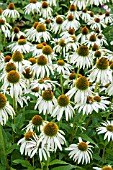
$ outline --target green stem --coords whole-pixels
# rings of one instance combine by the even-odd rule
[[[8,162],[6,153],[5,148],[5,146],[3,134],[2,125],[0,123],[0,141],[2,149],[2,154],[1,154],[4,161],[4,165],[6,166],[6,169],[8,169]]]
[[[48,165],[49,167],[49,158],[47,159],[46,170],[49,170]]]
[[[99,92],[99,83],[97,82],[95,86],[94,92],[97,93],[95,92]]]
[[[43,162],[40,162],[41,166],[41,170],[43,170]]]
[[[61,71],[60,76],[60,82],[62,94],[64,94],[63,84],[62,73]]]
[[[48,114],[46,112],[45,117],[46,122],[47,120]]]

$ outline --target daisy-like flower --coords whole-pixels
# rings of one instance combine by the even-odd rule
[[[89,49],[91,47],[95,44],[100,45],[100,43],[97,38],[96,34],[92,34],[94,33],[90,34],[90,36],[88,36],[88,40],[85,40],[84,44],[88,46]]]
[[[35,130],[35,127],[38,131],[42,131],[43,128],[46,124],[47,123],[49,122],[43,120],[43,119],[40,115],[36,115],[32,117],[32,120],[30,120],[28,125],[24,128],[23,127],[23,131],[25,128],[26,132],[31,131],[31,132]]]
[[[50,122],[48,123],[44,126],[43,130],[40,135],[39,137],[39,141],[42,142],[42,149],[46,144],[47,146],[47,150],[51,150],[56,152],[56,151],[58,147],[61,151],[62,149],[62,145],[64,145],[65,141],[64,135],[65,135],[63,131],[61,129],[60,131],[56,123],[52,122]]]
[[[37,139],[38,138],[36,134],[32,131],[29,131],[25,133],[23,138],[18,141],[17,145],[21,144],[20,149],[21,156],[23,154],[24,154],[25,151],[25,155],[29,155],[31,153],[29,149],[27,149],[27,146],[31,138],[33,138],[33,137]]]
[[[103,166],[102,168],[97,167],[93,167],[93,169],[98,170],[113,170],[111,166],[109,165],[105,165],[107,166]]]
[[[77,11],[77,6],[73,4],[71,4],[67,13],[68,15],[72,14],[75,18],[75,19],[79,20],[79,13]]]
[[[60,86],[58,82],[56,81],[51,80],[49,77],[45,77],[41,79],[33,80],[31,83],[31,88],[33,89],[37,87],[39,87],[40,90],[45,90],[50,89],[53,90],[51,89],[55,90],[56,87],[57,86],[55,85]]]
[[[26,38],[22,38],[18,39],[18,41],[13,43],[8,46],[8,48],[10,48],[12,52],[19,51],[21,52],[19,53],[29,53],[31,49],[30,49],[32,45],[31,43],[26,40]]]
[[[82,0],[73,0],[72,3],[76,5],[79,9],[79,10],[84,9],[86,8],[87,2],[88,1]]]
[[[20,17],[20,16],[19,12],[15,9],[15,7],[14,3],[10,3],[7,8],[7,10],[6,8],[3,12],[3,15],[8,18],[12,18],[16,19]]]
[[[65,115],[66,121],[67,121],[72,118],[75,113],[75,112],[72,106],[71,106],[69,97],[64,94],[63,94],[59,96],[57,100],[57,103],[53,111],[51,116],[53,117],[57,117],[57,119],[59,122],[61,118],[62,119],[64,113]]]
[[[10,61],[11,62],[12,62],[16,65],[17,69],[21,74],[22,72],[26,67],[30,67],[30,63],[31,65],[30,61],[26,60],[24,60],[24,58],[23,54],[19,51],[15,51],[12,55],[12,57]]]
[[[97,128],[97,133],[100,134],[104,134],[104,140],[108,139],[108,143],[111,139],[113,142],[113,120],[109,121],[108,119],[107,121],[105,121],[100,124],[104,125]]]
[[[24,9],[25,14],[28,14],[28,16],[31,12],[32,14],[39,13],[40,12],[41,2],[37,2],[37,0],[30,0],[28,5],[27,5],[24,7],[25,11]]]
[[[21,35],[22,36],[25,36],[25,34],[21,31],[20,30],[18,27],[14,27],[13,30],[13,32],[11,34],[11,41],[14,41],[16,37],[18,39],[19,39]]]
[[[48,62],[52,64],[52,59],[56,59],[56,54],[54,53],[52,48],[50,47],[52,46],[46,45],[44,47],[43,45],[42,52],[42,56],[43,54],[48,58]]]
[[[57,102],[55,97],[53,93],[50,89],[43,91],[42,96],[41,96],[38,98],[34,109],[38,109],[37,108],[39,109],[39,113],[43,113],[44,115],[47,114],[52,114],[53,109],[56,103]]]
[[[10,39],[10,31],[12,27],[7,23],[5,19],[0,18],[0,28],[1,32],[4,32],[2,33],[6,36],[4,37],[9,37]]]
[[[65,39],[70,37],[71,36],[75,36],[75,29],[73,28],[69,28],[68,30],[64,31],[60,34],[61,39]]]
[[[35,28],[32,33],[30,34],[32,34],[30,38],[32,41],[39,42],[40,43],[44,41],[45,42],[49,40],[50,40],[51,36],[49,32],[47,30],[45,25],[41,23],[40,23],[36,26],[36,30]]]
[[[8,116],[11,116],[13,120],[13,115],[14,117],[15,113],[12,107],[7,100],[6,96],[0,92],[0,123],[2,126],[5,125],[8,119]]]
[[[47,162],[48,157],[50,157],[49,149],[48,151],[46,144],[42,149],[41,144],[41,140],[40,142],[38,136],[35,135],[35,137],[33,134],[32,139],[31,137],[27,144],[25,150],[25,151],[31,159],[35,154],[39,153],[38,154],[38,156],[41,162],[43,159],[44,158]]]
[[[46,18],[51,18],[52,16],[52,11],[53,11],[51,7],[50,7],[48,2],[46,1],[42,1],[42,3],[40,9],[40,14],[42,17],[48,19]]]
[[[67,19],[63,22],[63,26],[64,30],[63,28],[64,31],[69,29],[70,28],[75,28],[73,29],[78,30],[80,26],[80,23],[76,20],[72,14],[68,14],[70,15],[67,15]]]
[[[99,107],[100,107],[100,109],[105,110],[109,107],[106,105],[109,105],[111,103],[108,99],[108,97],[102,96],[101,97],[97,95],[95,96],[94,97],[94,101],[96,101],[97,102]]]
[[[71,65],[65,62],[63,61],[65,60],[58,60],[56,64],[53,65],[54,69],[60,74],[67,74],[65,73],[69,74],[71,69],[73,68]]]
[[[110,70],[109,63],[108,59],[104,57],[102,57],[98,59],[95,66],[91,69],[91,72],[89,76],[89,80],[92,82],[94,82],[94,81],[99,83],[106,84],[111,82],[112,80],[112,70]]]
[[[90,20],[90,15],[87,10],[86,8],[81,11],[80,12],[81,19],[86,23],[88,23],[86,22]]]
[[[105,92],[110,96],[112,96],[113,94],[113,80],[110,85],[108,87]]]
[[[75,144],[71,144],[68,148],[65,149],[70,151],[69,156],[71,158],[73,158],[74,162],[77,162],[79,164],[80,163],[84,164],[85,162],[86,164],[90,163],[90,159],[92,158],[92,152],[93,152],[92,150],[93,146],[89,144],[91,142],[86,141],[88,142],[83,142],[81,137],[78,138],[79,142],[80,143]]]
[[[88,95],[89,96],[91,96],[92,98],[93,93],[90,89],[89,87],[89,83],[88,79],[84,76],[82,76],[78,78],[75,80],[75,86],[66,93],[67,96],[69,96],[69,98],[73,98],[71,97],[74,96],[74,102],[77,103],[86,103]]]
[[[73,42],[73,40],[70,36],[69,38],[63,39],[58,39],[57,41],[57,45],[54,46],[53,49],[54,52],[57,53],[63,54],[64,58],[66,55],[66,51],[67,53],[69,49],[70,51],[69,46],[67,46],[68,43]]]
[[[57,15],[55,19],[54,19],[52,24],[51,31],[55,33],[55,34],[58,33],[62,32],[63,28],[64,16],[62,15]]]
[[[36,58],[38,56],[42,54],[42,52],[43,44],[41,43],[34,45],[31,47],[32,56]]]
[[[38,55],[36,62],[37,63],[33,65],[32,68],[33,71],[35,76],[38,78],[44,78],[45,76],[49,77],[51,75],[49,74],[54,74],[52,66],[48,61],[47,57],[43,55],[39,56]]]
[[[104,33],[103,35],[102,33],[98,35],[97,38],[98,44],[101,46],[105,46],[103,45],[108,46],[107,40],[105,36],[104,37]]]
[[[31,84],[32,79],[33,81],[34,75],[33,77],[33,72],[30,67],[28,67],[24,69],[23,70],[22,72],[23,78],[27,87],[26,91],[28,88],[29,90],[29,88]]]
[[[92,114],[93,111],[97,112],[97,114],[100,107],[99,104],[95,101],[93,97],[88,96],[87,99],[86,103],[80,104],[82,103],[77,103],[74,108],[74,109],[78,109],[78,112],[81,113],[82,111],[83,115],[85,114],[88,115],[88,114]]]
[[[105,24],[109,24],[113,22],[113,17],[112,19],[113,14],[109,14],[111,13],[108,11],[106,11],[104,19]]]
[[[85,44],[83,43],[88,39],[89,29],[85,26],[81,28],[81,33],[77,35],[77,40],[80,41],[81,44]]]
[[[23,90],[27,89],[26,88],[24,80],[22,80],[20,75],[17,71],[13,70],[9,71],[7,75],[4,79],[4,83],[3,83],[2,87],[1,87],[5,94],[6,92],[10,94],[13,99],[14,97],[17,102],[18,97],[22,95],[23,94]]]
[[[89,27],[93,30],[97,29],[101,30],[103,28],[101,27],[106,28],[106,25],[104,21],[103,20],[103,19],[98,18],[100,17],[93,17],[95,18],[91,18],[88,22],[87,24],[91,26]]]
[[[71,63],[76,64],[76,67],[81,68],[85,69],[83,68],[88,68],[92,66],[93,64],[93,58],[91,53],[89,49],[86,45],[81,45],[81,47],[80,45],[74,53],[73,51],[73,54],[69,56],[70,60]]]

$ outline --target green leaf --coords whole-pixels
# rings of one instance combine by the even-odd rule
[[[16,144],[14,144],[10,146],[7,151],[6,154],[9,154],[13,152],[13,150],[18,149],[20,147]]]
[[[69,164],[67,162],[60,160],[56,159],[52,161],[48,164],[50,165],[61,164]]]
[[[70,164],[65,166],[60,166],[50,169],[53,170],[70,170],[74,168],[76,168],[76,166]]]
[[[13,161],[13,163],[18,164],[20,164],[24,167],[30,167],[31,166],[32,167],[30,163],[26,160],[18,159],[17,159]]]
[[[93,144],[97,147],[99,146],[89,137],[85,134],[81,134],[80,137],[85,140],[88,141]]]

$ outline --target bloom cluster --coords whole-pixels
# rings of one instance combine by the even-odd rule
[[[97,150],[96,139],[86,138],[84,136],[90,123],[93,123],[93,115],[98,118],[100,113],[107,113],[106,120],[104,116],[96,122],[94,133],[99,137],[104,134],[103,140],[108,142],[108,144],[113,141],[113,118],[110,112],[112,111],[113,79],[113,52],[108,48],[109,44],[103,32],[105,28],[113,23],[113,14],[111,14],[109,8],[102,4],[106,3],[106,0],[73,0],[69,1],[68,11],[64,14],[54,14],[54,9],[58,5],[56,0],[39,1],[35,0],[30,0],[29,4],[24,7],[23,11],[25,15],[28,15],[34,18],[27,29],[24,24],[22,31],[20,26],[14,25],[20,16],[20,14],[13,3],[10,3],[6,9],[0,9],[0,30],[3,44],[6,40],[8,44],[0,53],[0,80],[1,84],[0,103],[0,121],[1,125],[5,125],[8,120],[8,114],[12,117],[18,112],[18,108],[22,109],[30,104],[30,102],[33,102],[33,110],[37,111],[37,114],[33,116],[31,120],[29,120],[27,125],[23,125],[24,137],[17,141],[20,146],[20,152],[32,158],[37,153],[40,161],[47,160],[51,153],[63,150],[66,154],[69,150],[69,157],[79,164],[86,164],[90,163],[93,156],[93,150]],[[71,138],[67,145],[67,139],[66,130],[62,128],[63,124],[68,124],[69,129],[72,131]],[[101,12],[97,14],[89,10],[93,5],[100,6],[104,9],[104,13]],[[112,170],[112,166],[108,164],[102,168],[94,167],[92,168],[99,170]],[[6,96],[10,96],[13,102],[13,108],[7,101]],[[8,56],[4,51],[5,48],[8,52]],[[112,46],[113,41],[109,42]]]

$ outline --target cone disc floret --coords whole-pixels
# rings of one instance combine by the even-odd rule
[[[48,59],[44,56],[42,55],[37,58],[37,63],[38,65],[42,65],[42,66],[47,64],[48,63]]]
[[[113,132],[113,125],[107,125],[106,127],[108,131]]]
[[[68,96],[67,96],[64,94],[63,94],[59,96],[57,100],[59,105],[62,107],[64,107],[68,105],[70,101]]]
[[[15,7],[14,3],[10,3],[8,6],[8,9],[13,10],[15,9]]]
[[[84,76],[80,77],[76,80],[76,87],[80,90],[84,90],[88,89],[89,85],[89,83],[88,79]]]
[[[36,30],[39,32],[45,32],[46,30],[46,26],[44,24],[40,23],[36,26]]]
[[[56,19],[56,23],[60,25],[61,24],[63,23],[63,19],[61,17],[57,17]]]
[[[42,50],[43,54],[48,55],[50,55],[52,52],[52,48],[48,45],[47,45],[43,47]]]
[[[15,83],[19,82],[20,78],[20,77],[19,73],[14,70],[11,70],[7,75],[7,79],[9,83]]]
[[[5,24],[5,19],[4,21],[1,17],[0,19],[0,26]]]
[[[65,47],[66,44],[64,39],[61,39],[58,43],[61,47]]]
[[[43,121],[42,117],[39,115],[35,115],[34,117],[33,115],[32,122],[33,124],[37,126],[38,126],[42,125],[42,121]]]
[[[79,46],[77,50],[78,55],[84,57],[88,56],[89,54],[89,48],[87,46],[83,45],[81,46]]]
[[[42,8],[48,8],[49,5],[48,4],[45,0],[43,3],[42,1]]]
[[[29,60],[32,64],[33,66],[36,62],[36,59],[32,57],[30,58],[29,59]]]
[[[82,28],[81,31],[83,35],[87,35],[89,31],[89,30],[86,26]]]
[[[84,142],[80,142],[78,145],[78,149],[81,151],[87,151],[88,149],[88,144]]]
[[[49,89],[47,90],[45,90],[42,94],[42,98],[47,101],[54,99],[53,98],[53,92]]]
[[[98,60],[96,64],[97,68],[101,70],[104,70],[108,68],[109,64],[109,62],[107,58],[101,57],[103,58],[98,59]]]
[[[26,68],[25,71],[22,72],[22,73],[26,79],[28,79],[32,78],[33,74],[33,73],[30,68]]]
[[[95,51],[99,49],[99,46],[96,44],[95,43],[92,47],[92,50]]]
[[[32,3],[36,3],[38,1],[36,0],[31,0],[28,2]]]
[[[44,127],[44,131],[45,135],[46,135],[50,137],[56,136],[56,135],[58,131],[58,125],[57,127],[56,123],[52,122],[47,123]]]
[[[5,55],[4,62],[6,63],[10,61],[11,60],[11,56],[7,55],[6,57]]]
[[[57,63],[58,65],[63,66],[65,64],[64,60],[58,60]]]
[[[19,45],[23,45],[26,44],[26,39],[18,39],[18,43]]]
[[[16,70],[16,65],[13,63],[9,63],[11,62],[7,63],[6,67],[5,68],[6,72],[8,72],[12,70]]]
[[[33,137],[34,133],[34,132],[29,131],[24,134],[25,140],[28,140]]]
[[[23,54],[18,51],[15,51],[12,56],[12,60],[15,62],[21,62],[22,61],[24,57],[23,58]]]
[[[36,47],[38,49],[42,49],[43,48],[43,44],[41,43],[39,44],[37,44]]]
[[[108,166],[105,166],[101,169],[104,170],[113,170],[112,168]]]
[[[0,92],[0,110],[3,109],[6,105],[7,99],[5,95]]]
[[[94,34],[92,34],[89,39],[91,42],[97,41],[96,40],[96,35]]]
[[[77,7],[76,9],[76,5],[72,4],[71,6],[70,4],[69,10],[72,11],[76,11]]]

